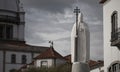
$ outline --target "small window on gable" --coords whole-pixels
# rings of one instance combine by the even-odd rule
[[[46,61],[41,61],[41,67],[48,67],[48,62]]]
[[[11,56],[11,63],[16,63],[16,56],[17,55],[13,54]]]
[[[27,60],[26,55],[22,55],[22,64],[26,64]]]

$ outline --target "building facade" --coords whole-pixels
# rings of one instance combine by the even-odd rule
[[[41,47],[28,45],[25,43],[24,36],[25,20],[25,13],[23,9],[22,5],[19,0],[0,0],[0,72],[13,72],[17,69],[18,69],[25,64],[31,63],[34,57],[35,57],[39,54],[47,49],[49,47]]]
[[[101,2],[103,5],[103,27],[104,35],[103,33],[104,37],[104,72],[120,72],[120,3],[119,5],[120,1],[120,0],[101,0],[100,4]]]
[[[35,67],[45,67],[43,66],[48,67],[55,67],[66,63],[67,62],[63,56],[58,53],[58,52],[53,49],[55,48],[50,48],[48,49],[39,55],[34,58],[35,59],[34,64]]]

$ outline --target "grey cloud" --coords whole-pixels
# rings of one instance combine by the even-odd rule
[[[75,1],[73,3],[73,0],[21,0],[23,1],[25,6],[27,7],[25,8],[26,14],[26,39],[28,43],[38,45],[48,45],[48,40],[52,40],[55,41],[55,46],[54,44],[55,49],[63,55],[70,53],[70,35],[72,28],[73,25],[75,21],[75,17],[73,13],[73,8],[76,6],[73,6],[73,5]],[[103,39],[102,34],[102,7],[96,2],[99,0],[79,0],[80,3],[78,4],[80,9],[84,16],[84,20],[88,25],[90,29],[91,35],[91,43],[90,47],[91,49],[91,58],[94,59],[103,59],[103,49],[101,49],[103,45],[102,42]],[[99,51],[101,52],[98,52]]]
[[[54,13],[57,12],[63,12],[65,8],[70,8],[74,2],[73,0],[21,0],[23,4],[27,7],[36,8],[43,10],[49,11]]]

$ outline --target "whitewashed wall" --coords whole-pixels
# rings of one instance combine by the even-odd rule
[[[111,41],[110,43],[111,37],[111,16],[113,12],[114,11],[118,11],[118,24],[120,28],[120,0],[110,0],[106,2],[103,6],[103,22],[104,36],[104,63],[105,71],[103,72],[107,72],[107,68],[109,67],[112,62],[116,61],[120,61],[120,50],[117,49],[119,48],[111,46]]]
[[[3,72],[3,51],[0,51],[0,72]]]
[[[14,69],[18,69],[25,64],[21,64],[22,60],[21,62],[22,58],[22,55],[26,55],[27,63],[27,64],[32,62],[32,60],[31,53],[25,52],[18,52],[10,51],[6,51],[6,70],[5,68],[6,71],[4,72],[9,72],[9,70]],[[11,55],[14,54],[16,55],[16,64],[11,64]]]
[[[18,36],[19,34],[18,39],[20,40],[24,40],[24,29],[25,25],[24,24],[20,24],[18,30],[19,33]]]
[[[63,59],[56,59],[56,64],[57,66],[63,64],[65,64],[67,62]]]
[[[10,51],[6,51],[6,63],[11,63],[11,55],[14,54],[16,55],[16,63],[21,63],[21,61],[22,55],[26,55],[27,63],[30,63],[32,58],[31,57],[31,53],[25,52],[18,52]]]
[[[36,60],[35,65],[37,67],[41,67],[41,62],[43,61],[47,61],[48,65],[48,67],[54,66],[54,64],[56,64],[56,66],[63,64],[66,62],[64,59],[38,59],[40,60]],[[55,62],[56,62],[57,63],[55,63]]]
[[[10,72],[11,69],[20,69],[21,66],[23,66],[23,64],[6,64],[5,72]]]

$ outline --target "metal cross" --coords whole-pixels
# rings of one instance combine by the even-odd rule
[[[76,30],[77,32],[78,22],[78,15],[80,12],[80,10],[77,6],[75,10],[74,8],[74,13],[76,13]]]

